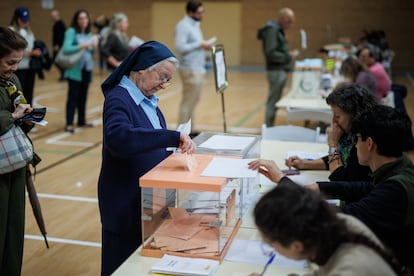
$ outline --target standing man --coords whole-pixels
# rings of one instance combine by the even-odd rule
[[[178,122],[179,124],[187,122],[191,118],[196,105],[200,98],[204,77],[206,71],[205,66],[205,50],[210,50],[212,46],[208,41],[204,40],[200,25],[202,19],[205,11],[201,1],[197,0],[188,0],[186,7],[186,14],[182,20],[176,25],[175,34],[175,46],[180,63],[179,72],[182,82],[183,87],[182,98],[179,110]]]
[[[267,74],[267,78],[269,83],[269,87],[268,96],[266,104],[265,122],[267,127],[273,126],[275,121],[275,115],[277,111],[275,104],[280,98],[287,79],[287,74],[291,69],[291,60],[298,55],[298,51],[296,50],[289,52],[288,43],[285,36],[285,31],[291,27],[295,19],[294,12],[288,8],[283,8],[279,10],[276,21],[271,20],[263,27],[258,31],[257,38],[263,41],[263,53],[265,57]]]
[[[50,14],[52,22],[53,22],[52,37],[53,53],[53,60],[54,62],[55,58],[63,43],[65,31],[66,31],[66,26],[62,19],[61,20],[60,14],[58,10],[52,10],[51,14]],[[60,73],[59,81],[63,81],[64,79],[64,69],[59,66],[55,64],[58,69]]]

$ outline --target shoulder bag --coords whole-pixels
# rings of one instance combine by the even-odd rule
[[[65,54],[63,51],[63,48],[61,48],[56,56],[55,61],[55,63],[59,66],[64,69],[70,69],[74,67],[78,62],[83,54],[85,50],[86,49],[82,49],[74,53],[69,54]]]
[[[13,124],[12,128],[4,134],[0,136],[0,174],[4,174],[25,167],[28,163],[32,161],[33,157],[33,147],[31,142],[27,136],[20,127]]]

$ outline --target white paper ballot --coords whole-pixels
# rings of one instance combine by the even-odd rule
[[[177,127],[177,131],[184,133],[188,135],[191,133],[191,117],[188,122],[181,124]],[[168,151],[174,151],[178,148],[173,147],[169,147],[165,149]]]
[[[206,41],[210,44],[211,45],[212,45],[217,41],[217,37],[215,36],[212,37]]]
[[[197,167],[198,167],[198,163],[196,159],[195,159],[193,155],[190,155],[186,153],[184,153],[186,166],[189,171],[191,171]]]
[[[185,123],[180,124],[177,128],[177,131],[184,133],[188,135],[191,133],[191,118]]]
[[[257,159],[246,159],[226,158],[214,157],[207,167],[204,170],[201,174],[201,176],[217,177],[234,178],[255,178],[259,172],[256,170],[252,170],[248,168],[248,163]]]

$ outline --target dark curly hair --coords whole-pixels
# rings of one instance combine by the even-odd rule
[[[379,103],[375,95],[366,88],[358,84],[353,83],[351,84],[343,84],[339,85],[330,93],[326,99],[327,104],[331,106],[332,105],[338,106],[341,110],[350,115],[351,118],[350,123],[351,124],[363,113],[370,110]]]
[[[314,257],[309,260],[319,265],[324,265],[335,251],[341,244],[348,243],[362,244],[374,250],[396,271],[400,271],[400,268],[395,261],[389,261],[395,259],[391,254],[367,237],[361,234],[354,233],[349,231],[344,220],[340,219],[330,205],[324,200],[320,194],[309,189],[299,186],[287,178],[283,178],[281,182],[277,186],[262,197],[256,205],[254,211],[255,222],[259,230],[266,239],[271,241],[280,243],[282,246],[287,247],[294,241],[300,241],[304,247],[304,254]]]

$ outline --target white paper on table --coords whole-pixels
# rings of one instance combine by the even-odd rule
[[[255,139],[255,137],[244,137],[240,136],[222,135],[214,135],[202,143],[197,147],[202,148],[206,148],[216,150],[230,150],[241,151],[251,144]]]
[[[316,181],[321,180],[307,175],[298,174],[300,175],[294,175],[288,176],[292,181],[299,185],[303,186],[315,183]],[[276,186],[274,185],[278,184],[273,182],[265,176],[261,174],[260,173],[259,180],[259,184],[262,186]]]
[[[206,276],[213,275],[219,266],[219,261],[215,260],[197,258],[183,257],[169,255],[165,254],[164,256],[151,267],[151,271],[154,272],[169,274],[178,275],[195,275]]]
[[[292,156],[297,156],[302,159],[309,160],[313,160],[318,159],[327,155],[327,153],[325,152],[312,152],[294,151],[288,151],[287,153],[287,157],[285,158],[288,158]]]
[[[226,158],[214,157],[207,166],[201,174],[201,176],[219,177],[232,178],[255,178],[257,175],[257,170],[252,170],[248,168],[248,163],[257,159],[248,159]]]
[[[273,249],[259,240],[239,240],[235,239],[231,244],[229,249],[224,259],[231,262],[249,263],[258,264],[266,264],[269,258],[269,255],[265,254],[263,249],[270,252]],[[301,269],[305,268],[308,264],[308,262],[304,260],[300,260],[300,261],[289,259],[281,255],[276,252],[276,256],[271,265],[277,265],[277,266],[293,268]]]

